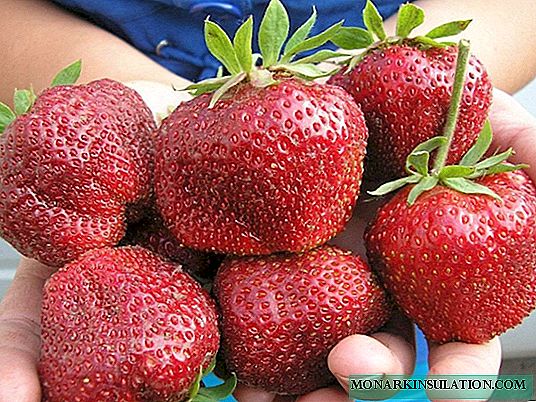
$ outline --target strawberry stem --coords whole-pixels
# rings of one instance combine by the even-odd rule
[[[437,173],[445,166],[449,150],[453,139],[459,112],[462,95],[465,82],[465,75],[470,54],[470,45],[469,41],[461,39],[458,45],[458,51],[453,89],[446,121],[443,132],[443,136],[448,139],[443,145],[439,147],[434,164],[434,169]]]

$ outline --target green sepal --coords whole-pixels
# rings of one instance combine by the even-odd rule
[[[3,133],[5,129],[9,124],[15,120],[16,116],[9,106],[1,102],[0,103],[0,133]]]
[[[206,45],[209,50],[225,67],[232,75],[238,74],[241,70],[240,64],[237,57],[233,44],[223,29],[217,24],[211,21],[207,18],[205,22],[204,32]]]
[[[287,53],[289,49],[293,48],[304,40],[308,37],[315,23],[316,23],[317,15],[316,7],[313,6],[312,14],[307,21],[298,28],[288,40],[285,46],[284,53]]]
[[[490,196],[496,199],[500,199],[500,197],[493,191],[487,187],[462,177],[455,178],[446,178],[442,180],[442,184],[452,189],[465,194],[481,194]]]
[[[302,52],[317,48],[323,45],[329,41],[335,36],[342,26],[345,21],[339,21],[339,22],[331,26],[319,34],[309,38],[305,39],[286,51],[283,55],[281,59],[281,63],[284,64],[290,62],[294,56]]]
[[[423,151],[431,152],[435,150],[443,145],[447,142],[447,138],[443,136],[437,136],[429,139],[423,142],[418,145],[413,149],[412,153]]]
[[[483,170],[488,169],[501,163],[506,161],[513,153],[513,149],[509,147],[509,149],[501,153],[488,158],[481,161],[475,164],[475,168],[478,170]]]
[[[418,43],[416,44],[422,45],[426,47],[439,48],[443,48],[449,46],[448,44],[442,42],[438,42],[433,39],[429,38],[425,36],[416,36],[415,38],[411,39],[413,43]]]
[[[228,80],[219,88],[215,91],[209,103],[209,109],[214,107],[216,103],[229,89],[238,84],[247,78],[247,74],[244,72],[242,72],[233,76]]]
[[[296,60],[293,64],[316,63],[322,62],[331,59],[338,57],[347,56],[343,54],[335,51],[325,49],[317,52],[309,56]]]
[[[235,35],[233,42],[233,46],[239,63],[241,67],[242,71],[249,72],[252,70],[253,66],[252,40],[253,30],[253,18],[251,15],[238,29]]]
[[[290,24],[288,15],[286,10],[282,3],[278,0],[271,0],[267,8],[264,16],[259,28],[258,39],[258,44],[263,60],[264,67],[268,67],[277,63],[283,45],[288,36]]]
[[[331,41],[337,46],[343,49],[349,50],[358,49],[363,49],[368,47],[374,43],[374,39],[371,33],[364,29],[356,27],[342,27],[333,38]]]
[[[233,372],[222,384],[209,388],[202,386],[202,379],[206,376],[212,373],[216,365],[216,358],[214,358],[205,370],[200,367],[195,379],[189,390],[187,402],[218,402],[230,396],[236,387],[237,383],[237,378]]]
[[[192,84],[182,90],[189,91],[191,95],[196,96],[202,95],[202,94],[215,91],[224,85],[228,81],[233,77],[230,76],[226,76],[222,77],[219,77],[207,79],[197,83]]]
[[[28,112],[31,108],[35,102],[36,96],[32,88],[30,89],[20,89],[22,90],[16,89],[14,92],[13,101],[14,107],[14,111],[16,115],[21,115]]]
[[[435,28],[428,32],[425,36],[432,39],[435,39],[452,36],[459,34],[465,30],[472,21],[473,20],[460,20],[458,21],[454,21],[443,24]]]
[[[424,21],[424,13],[423,9],[415,5],[410,3],[406,3],[401,6],[399,10],[397,19],[396,36],[403,38],[407,38],[412,31],[417,27],[421,25]]]
[[[54,87],[62,85],[72,85],[76,83],[80,76],[82,64],[81,60],[77,60],[71,64],[60,71],[54,78],[51,84],[51,87]]]
[[[421,179],[411,190],[408,195],[407,201],[410,206],[413,205],[418,197],[425,192],[430,190],[438,184],[439,180],[436,176],[426,176]]]
[[[429,166],[428,165],[430,157],[429,152],[425,151],[418,151],[416,152],[412,152],[408,157],[406,161],[406,169],[411,175],[416,173],[422,176],[428,176],[428,170]]]
[[[379,40],[384,40],[387,36],[384,29],[383,20],[380,14],[377,9],[371,1],[367,0],[366,6],[363,11],[363,21],[368,31],[376,35]]]
[[[382,196],[397,190],[403,187],[408,184],[413,184],[418,182],[421,180],[421,176],[415,175],[410,175],[412,176],[407,176],[384,184],[379,187],[373,191],[368,191],[368,194],[375,196]]]
[[[449,166],[445,166],[439,171],[438,176],[441,181],[447,178],[466,177],[470,177],[477,169],[473,166],[447,165]]]
[[[528,168],[531,167],[527,164],[515,164],[501,163],[501,164],[493,166],[493,167],[487,169],[485,172],[486,175],[490,175],[494,174],[505,173]]]
[[[491,145],[493,136],[490,122],[487,119],[475,143],[466,153],[460,161],[460,165],[468,166],[473,165],[479,161],[485,154],[488,150]]]
[[[274,79],[272,74],[270,71],[263,69],[257,69],[249,74],[249,79],[251,83],[254,87],[263,88],[276,84],[280,81]]]
[[[336,68],[329,70],[324,70],[315,64],[308,63],[300,64],[294,63],[292,64],[285,64],[276,66],[278,69],[288,71],[305,79],[311,80],[332,75],[340,69]]]

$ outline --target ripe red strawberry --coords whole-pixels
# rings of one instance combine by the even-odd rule
[[[136,245],[141,246],[155,253],[165,259],[180,264],[183,270],[203,282],[211,280],[214,276],[218,267],[222,260],[222,256],[195,250],[182,246],[163,224],[162,220],[155,211],[151,210],[139,221],[128,225],[126,236],[122,239],[121,244],[126,245]]]
[[[439,186],[420,196],[413,206],[408,206],[406,200],[411,187],[405,188],[381,208],[366,234],[367,253],[372,267],[378,270],[387,288],[408,316],[414,319],[429,339],[437,342],[460,341],[476,343],[484,342],[518,324],[536,307],[536,188],[525,173],[513,172],[487,176],[478,181],[502,196],[503,202],[488,196],[463,194],[448,188]]]
[[[155,127],[152,115],[138,94],[120,83],[105,79],[82,85],[59,85],[43,91],[31,107],[31,93],[22,114],[7,126],[0,140],[0,234],[21,253],[51,266],[59,266],[78,257],[87,250],[116,244],[125,234],[125,214],[130,206],[147,201],[151,191],[153,155],[151,134]]]
[[[199,96],[191,101],[183,103],[163,122],[156,139],[155,189],[159,211],[171,231],[186,247],[235,254],[268,254],[280,251],[303,251],[324,243],[342,229],[349,218],[359,191],[367,133],[362,113],[349,95],[337,87],[308,82],[303,78],[313,78],[326,74],[312,63],[290,61],[297,53],[318,45],[293,37],[307,34],[303,30],[290,38],[281,58],[278,53],[288,32],[276,34],[266,28],[271,20],[286,12],[279,1],[274,0],[269,5],[259,33],[259,41],[264,63],[262,67],[255,67],[251,54],[251,38],[252,20],[248,19],[236,35],[235,42],[242,43],[245,36],[250,38],[236,52],[232,48],[222,55],[217,46],[229,40],[217,26],[208,20],[206,26],[207,44],[233,74],[190,86]],[[324,33],[324,43],[340,27],[339,23]],[[319,53],[314,60],[328,56]],[[213,95],[207,93],[217,89]]]
[[[486,153],[492,141],[492,134],[488,123],[475,144],[463,157],[459,165],[445,165],[451,141],[455,133],[457,109],[461,98],[466,65],[469,57],[468,43],[461,41],[453,93],[444,137],[437,137],[421,145],[411,153],[406,163],[412,175],[381,186],[374,194],[383,194],[409,183],[415,184],[401,190],[381,208],[365,234],[367,253],[371,266],[378,271],[386,287],[406,314],[420,326],[428,339],[437,342],[459,341],[477,343],[485,342],[520,323],[536,306],[536,187],[526,174],[516,170],[526,165],[511,165],[505,162],[512,153],[512,149],[479,161]],[[437,151],[433,170],[428,170],[429,153]]]
[[[51,402],[72,400],[94,402],[123,401],[182,401],[187,399],[189,390],[203,367],[208,367],[218,350],[219,337],[215,305],[206,292],[188,275],[172,264],[161,260],[150,252],[139,247],[126,247],[117,249],[107,248],[91,251],[79,259],[60,269],[47,283],[44,291],[42,317],[42,346],[39,370],[45,400]]]
[[[418,144],[441,133],[446,120],[453,85],[457,48],[438,44],[433,38],[455,34],[468,25],[469,21],[461,21],[449,24],[453,30],[437,32],[429,37],[407,38],[411,30],[397,33],[399,39],[395,41],[385,37],[380,37],[380,44],[376,43],[360,57],[360,62],[349,72],[345,69],[330,79],[330,83],[342,85],[354,98],[363,110],[369,131],[369,137],[365,171],[368,178],[385,180],[405,176],[405,159]],[[492,100],[492,86],[484,66],[475,56],[470,59],[457,126],[448,160],[449,164],[458,162],[476,140],[484,124]],[[404,10],[410,9],[423,11],[411,4],[402,6],[398,19],[408,21]],[[365,13],[372,13],[371,8],[366,8]]]
[[[228,369],[236,373],[240,382],[272,392],[295,395],[302,394],[327,385],[334,380],[327,367],[327,357],[331,349],[342,339],[352,334],[372,332],[385,323],[391,311],[385,293],[368,267],[361,258],[333,246],[322,246],[303,254],[279,254],[263,257],[228,258],[224,261],[216,277],[214,290],[221,312],[222,347]]]

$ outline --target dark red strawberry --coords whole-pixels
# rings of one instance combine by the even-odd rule
[[[239,381],[247,385],[282,394],[302,394],[327,385],[334,381],[327,366],[327,357],[331,349],[342,339],[352,334],[372,332],[384,324],[390,314],[390,306],[383,290],[363,260],[349,252],[330,246],[323,246],[303,254],[278,254],[265,257],[253,257],[229,258],[224,261],[216,277],[214,291],[221,310],[221,325],[223,350],[228,369],[236,373]]]
[[[76,258],[87,250],[116,244],[125,234],[125,214],[130,206],[144,202],[149,198],[151,190],[153,154],[151,136],[155,126],[151,112],[137,93],[118,82],[110,80],[100,80],[84,85],[59,85],[43,91],[31,106],[33,99],[30,95],[22,114],[7,126],[0,140],[0,234],[22,254],[52,266],[59,266]]]
[[[219,337],[215,305],[206,292],[188,275],[172,264],[161,260],[150,252],[139,247],[126,247],[117,249],[107,248],[92,251],[61,269],[51,277],[44,289],[42,317],[42,347],[39,371],[45,401],[51,402],[72,400],[94,402],[121,401],[186,401],[191,388],[202,370],[210,365],[218,349]]]
[[[372,267],[378,271],[386,286],[405,313],[419,325],[429,340],[437,342],[461,341],[475,343],[485,342],[520,323],[536,306],[536,187],[526,174],[517,170],[525,165],[512,166],[505,162],[512,153],[511,149],[483,160],[492,140],[491,130],[488,123],[475,144],[463,157],[459,165],[445,165],[449,147],[455,131],[457,106],[462,96],[465,66],[469,55],[468,45],[461,41],[452,101],[444,137],[437,137],[419,146],[408,158],[407,166],[412,175],[381,186],[374,194],[383,194],[409,183],[414,183],[399,192],[380,209],[365,235],[367,254]],[[433,170],[428,170],[429,153],[437,151]]]
[[[255,67],[251,54],[252,19],[248,19],[235,36],[238,50],[218,48],[228,39],[218,26],[208,20],[205,28],[209,47],[233,75],[214,79],[189,87],[199,96],[189,102],[182,103],[163,123],[157,135],[156,144],[155,189],[159,210],[170,231],[186,246],[198,249],[237,254],[268,254],[280,251],[303,251],[323,243],[341,231],[350,216],[359,191],[367,133],[362,113],[349,95],[339,88],[305,81],[326,74],[309,61],[332,57],[334,52],[320,53],[308,60],[292,61],[295,55],[327,41],[341,24],[329,28],[321,39],[305,40],[308,31],[301,30],[290,38],[281,57],[279,52],[288,32],[273,32],[266,27],[286,12],[279,1],[274,0],[269,5],[259,33],[259,41],[264,63],[262,67]],[[280,29],[286,21],[279,21]]]
[[[195,250],[182,246],[163,224],[162,220],[158,214],[151,209],[141,220],[128,226],[126,234],[120,243],[126,245],[139,245],[157,254],[165,259],[178,263],[183,270],[203,282],[211,280],[214,276],[218,267],[224,257]]]
[[[457,34],[468,25],[469,21],[459,21],[443,27],[441,31],[434,30],[427,37],[407,38],[411,30],[397,33],[397,40],[380,36],[380,41],[373,44],[359,59],[356,66],[348,72],[346,68],[330,79],[330,83],[342,85],[363,109],[369,131],[366,167],[366,176],[373,179],[390,179],[405,176],[405,159],[418,144],[441,133],[446,120],[453,85],[457,50],[455,46],[446,45],[435,42],[436,37]],[[457,126],[448,160],[448,164],[457,163],[475,141],[484,124],[492,100],[492,86],[484,67],[476,57],[472,56],[469,62]],[[408,8],[416,12],[411,16],[422,15],[422,10],[411,4],[402,5],[398,20],[409,23]],[[351,42],[342,40],[341,44],[351,48]],[[364,13],[373,13],[368,5]]]

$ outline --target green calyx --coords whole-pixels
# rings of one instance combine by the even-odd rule
[[[212,373],[216,365],[216,358],[214,358],[210,365],[204,370],[201,366],[194,382],[190,387],[187,402],[215,402],[220,401],[230,396],[236,387],[237,383],[237,378],[234,373],[221,384],[220,385],[208,388],[202,386],[202,378]]]
[[[34,104],[36,97],[35,93],[32,87],[28,89],[15,89],[13,99],[13,110],[7,105],[1,102],[0,103],[0,133],[4,132],[5,128],[19,116],[28,112]],[[81,66],[81,61],[79,60],[60,71],[55,77],[52,82],[51,87],[62,85],[71,85],[75,83],[80,76]]]
[[[363,11],[363,19],[366,29],[351,27],[342,27],[331,41],[341,49],[352,50],[363,49],[367,51],[343,61],[349,65],[349,70],[353,68],[362,58],[369,51],[395,44],[406,43],[424,48],[452,46],[453,42],[438,41],[438,39],[456,35],[464,31],[472,20],[465,20],[455,21],[443,24],[433,29],[425,35],[421,36],[410,37],[411,32],[424,23],[424,11],[419,7],[410,3],[403,4],[399,9],[397,20],[396,33],[393,37],[386,34],[382,18],[374,4],[368,0]]]
[[[259,28],[258,37],[258,46],[261,54],[253,54],[252,49],[253,25],[252,15],[239,27],[232,41],[218,25],[208,19],[205,22],[205,39],[208,49],[222,64],[230,75],[220,76],[190,85],[185,89],[195,96],[210,92],[214,92],[209,107],[213,107],[225,92],[239,83],[246,81],[257,87],[263,88],[277,83],[277,75],[291,75],[310,80],[330,75],[337,71],[337,68],[325,69],[319,66],[318,63],[341,56],[341,54],[330,50],[321,50],[309,56],[300,59],[296,59],[299,54],[315,49],[333,39],[342,26],[343,20],[333,25],[317,35],[309,37],[317,18],[317,14],[314,8],[310,18],[289,37],[289,31],[290,23],[287,11],[280,0],[271,0],[267,8]],[[258,60],[262,62],[260,66]]]
[[[461,40],[458,46],[458,53],[453,91],[446,122],[442,136],[434,137],[418,145],[407,158],[405,167],[408,176],[384,184],[368,194],[376,196],[381,196],[401,188],[408,184],[415,184],[408,196],[408,204],[412,206],[420,195],[438,185],[442,185],[466,194],[483,194],[499,199],[498,195],[487,187],[477,183],[472,180],[488,175],[513,171],[528,167],[524,164],[515,165],[507,163],[508,158],[514,153],[511,148],[501,153],[482,159],[489,149],[492,142],[492,132],[490,122],[486,122],[475,144],[470,148],[457,165],[446,165],[447,156],[450,149],[456,126],[470,51],[469,41]],[[432,152],[436,152],[433,167],[430,170],[430,161]]]

